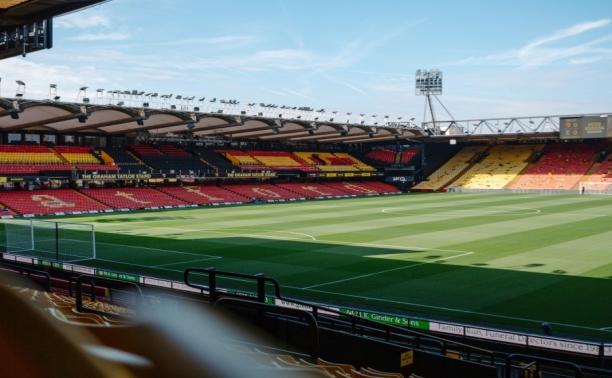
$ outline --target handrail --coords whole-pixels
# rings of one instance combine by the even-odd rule
[[[285,308],[264,303],[256,302],[248,300],[235,298],[219,298],[214,305],[216,307],[228,307],[234,305],[246,305],[274,313],[283,315],[296,316],[296,315],[301,319],[306,321],[311,327],[311,340],[312,349],[310,355],[314,359],[319,358],[320,344],[320,334],[318,322],[314,315],[309,312],[301,310],[289,308]]]
[[[82,299],[83,292],[82,287],[84,282],[89,283],[93,299],[95,299],[95,285],[96,281],[100,281],[116,285],[129,286],[136,289],[135,291],[139,301],[142,297],[142,291],[139,285],[131,282],[122,281],[105,278],[86,275],[81,275],[76,278],[75,308],[77,312],[94,313],[103,316],[118,316],[115,314],[107,313],[103,311],[83,307],[83,297]]]
[[[576,378],[583,378],[583,372],[581,367],[571,362],[546,358],[544,357],[533,356],[521,354],[511,354],[507,356],[505,363],[504,377],[508,378],[511,377],[512,365],[513,361],[525,362],[526,359],[529,362],[534,362],[534,361],[538,363],[543,362],[563,368],[568,368],[573,370],[575,375],[573,376]],[[537,370],[541,370],[539,365]]]
[[[329,308],[308,302],[283,297],[280,290],[280,285],[277,280],[260,274],[255,275],[239,273],[220,271],[212,267],[203,269],[201,268],[189,268],[184,271],[184,281],[186,285],[204,291],[208,291],[209,300],[214,302],[222,295],[235,298],[244,298],[243,295],[232,293],[219,292],[217,285],[217,277],[222,276],[255,280],[257,284],[257,292],[256,297],[259,303],[265,303],[266,296],[265,283],[271,283],[274,288],[274,295],[277,299],[309,308],[311,308],[312,315],[317,319],[322,313],[331,313],[342,317],[351,319],[353,330],[358,323],[366,323],[360,326],[376,330],[380,330],[386,333],[386,339],[390,338],[393,330],[396,335],[411,335],[416,337],[417,345],[420,345],[422,339],[436,342],[441,345],[441,353],[445,353],[447,348],[447,344],[452,344],[453,347],[461,347],[473,351],[487,355],[491,363],[495,362],[495,357],[499,355],[498,352],[446,339],[414,330],[381,323],[348,314]],[[194,273],[208,274],[208,286],[204,286],[190,281],[190,275]]]
[[[265,302],[265,287],[266,283],[271,283],[274,287],[274,293],[276,297],[281,298],[280,293],[280,286],[277,280],[267,277],[262,274],[254,274],[256,275],[219,271],[212,267],[204,269],[200,268],[189,268],[184,271],[184,281],[186,285],[197,289],[209,291],[209,296],[212,301],[217,301],[219,293],[217,289],[217,276],[250,279],[255,280],[257,284],[257,299],[261,302]],[[200,273],[207,274],[209,283],[208,287],[191,282],[189,279],[191,273]],[[244,297],[230,293],[222,293],[227,296]]]
[[[14,270],[17,270],[21,276],[26,271],[28,278],[32,278],[32,274],[42,276],[44,282],[43,287],[47,293],[51,288],[51,277],[48,272],[30,268],[18,265],[2,262],[2,265]]]

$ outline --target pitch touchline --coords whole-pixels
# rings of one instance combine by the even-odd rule
[[[298,290],[302,290],[334,295],[339,296],[344,296],[389,303],[400,304],[426,308],[435,309],[468,314],[483,315],[489,317],[493,317],[537,323],[541,323],[545,320],[540,320],[509,316],[505,315],[493,314],[474,311],[464,310],[452,308],[408,302],[399,301],[379,298],[334,292],[314,289],[309,289],[285,285],[281,285],[281,287]],[[573,328],[577,328],[591,330],[598,330],[606,332],[612,332],[612,330],[608,330],[605,328],[612,328],[612,327],[598,328],[568,324],[564,323],[548,322],[553,324]]]
[[[412,268],[423,265],[442,261],[469,255],[473,254],[475,252],[468,252],[461,254],[439,259],[432,261],[428,261],[420,263],[389,269],[356,276],[338,280],[307,286],[301,289],[309,290],[314,288],[333,284],[350,281],[390,272],[395,271]]]

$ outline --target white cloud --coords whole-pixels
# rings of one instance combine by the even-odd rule
[[[70,39],[76,41],[120,41],[129,39],[130,35],[126,33],[112,32],[114,33],[93,33],[81,34]]]
[[[528,44],[521,49],[521,55],[539,46],[552,42],[579,35],[591,30],[606,27],[611,23],[611,19],[602,19],[600,20],[593,21],[577,24],[572,26],[555,32],[553,34],[543,37],[537,39]]]
[[[597,30],[607,28],[612,22],[609,18],[576,24],[553,33],[536,39],[516,49],[509,50],[494,54],[469,57],[447,65],[495,65],[525,67],[537,67],[559,62],[571,63],[580,62],[584,64],[595,62],[606,57],[612,57],[612,49],[600,47],[612,40],[612,34],[576,44],[561,46],[550,46],[553,44]]]
[[[90,28],[99,27],[109,28],[111,24],[109,17],[101,14],[91,14],[87,15],[80,12],[76,12],[78,13],[73,13],[57,18],[54,22],[55,25],[60,28],[71,29],[86,29]]]

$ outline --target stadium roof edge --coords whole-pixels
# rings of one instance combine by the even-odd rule
[[[147,132],[154,136],[191,134],[201,137],[225,138],[251,140],[270,140],[298,142],[302,141],[338,143],[361,143],[388,140],[419,138],[426,134],[418,127],[378,126],[371,125],[285,118],[277,118],[246,114],[232,114],[201,112],[190,110],[158,109],[112,105],[89,104],[26,99],[0,98],[0,132],[16,132],[30,130],[42,130],[65,134],[70,133],[127,134],[139,132]]]
[[[25,0],[25,1],[9,3],[9,7],[0,8],[0,29],[18,26],[58,16],[108,1],[109,0]]]

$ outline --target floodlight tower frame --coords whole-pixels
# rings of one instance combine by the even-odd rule
[[[434,133],[436,130],[436,116],[433,103],[434,98],[450,117],[454,119],[452,115],[441,101],[438,96],[443,94],[443,72],[437,69],[418,69],[415,74],[415,94],[418,96],[425,96],[425,106],[423,118],[423,124],[425,124],[427,120],[427,110],[428,108],[431,118],[431,122]]]

